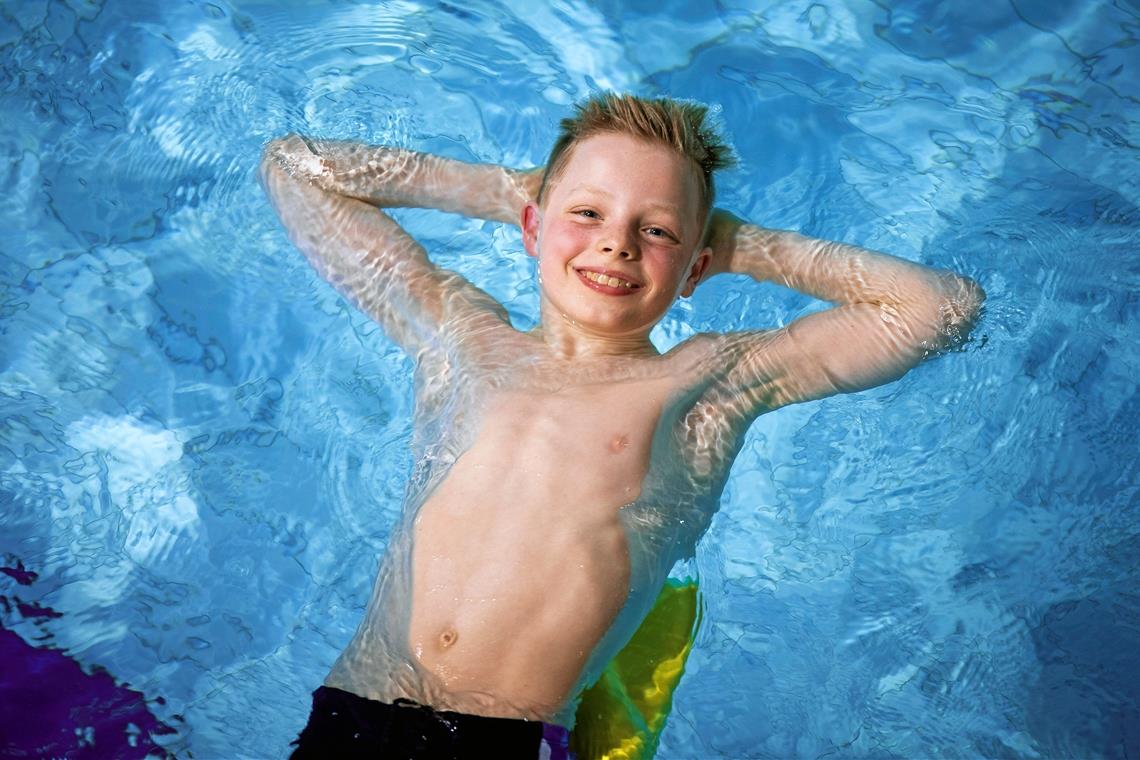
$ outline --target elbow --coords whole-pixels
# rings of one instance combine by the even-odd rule
[[[261,162],[262,167],[275,164],[284,168],[312,169],[311,163],[315,160],[318,165],[320,160],[311,147],[309,141],[297,133],[291,133],[282,137],[270,140],[265,146],[262,153]]]
[[[276,138],[269,141],[264,147],[261,155],[260,166],[263,172],[266,167],[274,165],[281,165],[287,158],[290,153],[291,144],[296,140],[301,139],[296,134],[290,134],[283,137]]]
[[[986,296],[984,289],[973,279],[957,275],[946,275],[943,280],[938,309],[939,315],[938,320],[941,346],[955,345],[964,341],[978,322]]]
[[[327,172],[322,160],[314,151],[307,140],[298,134],[290,134],[283,137],[274,139],[268,142],[263,150],[259,166],[259,176],[263,185],[268,189],[273,179],[286,178],[314,183]]]
[[[956,323],[966,326],[967,331],[976,323],[981,313],[986,297],[984,289],[974,280],[968,277],[955,276],[955,285],[949,300],[951,304],[951,311]]]
[[[283,153],[287,138],[277,138],[268,142],[263,149],[258,166],[258,176],[264,189],[269,189],[271,172],[275,169],[280,169]]]
[[[962,278],[964,282],[964,286],[968,292],[968,297],[971,308],[970,316],[971,324],[975,323],[980,315],[983,306],[986,299],[986,294],[984,290],[975,280],[968,278]]]

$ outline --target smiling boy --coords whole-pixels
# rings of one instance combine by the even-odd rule
[[[729,163],[727,149],[705,124],[706,108],[695,104],[603,94],[584,103],[565,121],[545,172],[520,172],[390,148],[292,138],[271,143],[262,162],[262,180],[291,238],[320,273],[378,321],[415,362],[414,472],[363,622],[315,696],[295,757],[355,752],[392,757],[559,757],[578,697],[638,627],[676,561],[690,555],[715,511],[733,459],[752,420],[785,405],[886,383],[970,329],[983,296],[971,280],[854,247],[761,228],[714,209],[713,172]],[[380,207],[428,207],[520,225],[526,252],[537,259],[542,311],[537,329],[519,333],[498,302],[460,276],[437,266]],[[794,288],[836,305],[776,330],[695,336],[662,356],[648,336],[678,296],[689,296],[700,282],[725,271]]]

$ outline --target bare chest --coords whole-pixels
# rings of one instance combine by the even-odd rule
[[[580,521],[580,527],[617,519],[619,509],[654,491],[652,483],[665,484],[695,468],[704,435],[694,435],[693,420],[711,418],[700,411],[709,405],[702,400],[705,354],[695,351],[650,358],[574,364],[545,361],[517,346],[513,360],[498,346],[489,347],[456,383],[437,383],[446,402],[433,405],[450,424],[422,428],[423,440],[447,452],[444,457],[424,459],[435,464],[438,484],[424,506],[447,514],[448,519],[483,519],[476,509],[526,525],[533,520]],[[423,378],[449,375],[424,371]]]
[[[666,388],[659,382],[578,387],[551,393],[507,392],[489,398],[468,458],[514,482],[519,475],[525,482],[512,484],[522,490],[558,488],[565,495],[575,494],[590,502],[614,507],[634,500],[649,467],[651,450],[665,402]]]

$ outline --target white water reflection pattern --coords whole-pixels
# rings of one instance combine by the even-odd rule
[[[52,644],[166,702],[159,717],[185,728],[166,742],[176,754],[281,754],[304,721],[312,690],[356,628],[410,471],[410,366],[369,320],[320,282],[284,238],[253,176],[263,143],[288,131],[380,143],[517,166],[540,164],[567,104],[600,86],[713,101],[742,161],[719,185],[722,204],[758,222],[880,249],[973,276],[988,290],[987,314],[972,343],[884,389],[785,410],[756,424],[730,478],[722,509],[697,555],[706,617],[662,742],[661,758],[908,755],[1119,756],[1137,747],[1137,521],[1138,320],[1137,13],[1126,3],[995,3],[956,11],[942,3],[725,2],[665,4],[648,13],[611,3],[416,3],[251,5],[30,2],[0,6],[0,145],[6,201],[0,208],[0,554],[40,574],[21,594],[64,614],[35,626],[6,606],[0,623],[29,637],[47,627]],[[513,229],[406,210],[397,215],[435,256],[497,297],[523,328],[538,314],[534,274]],[[673,310],[655,334],[663,349],[694,333],[780,325],[817,306],[791,294],[721,277]]]

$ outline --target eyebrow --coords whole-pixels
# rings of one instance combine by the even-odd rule
[[[612,198],[613,194],[603,188],[593,185],[582,184],[570,188],[569,193],[583,191],[604,196],[608,198]],[[660,211],[678,216],[680,216],[680,209],[678,205],[654,202],[649,205],[650,210]]]

